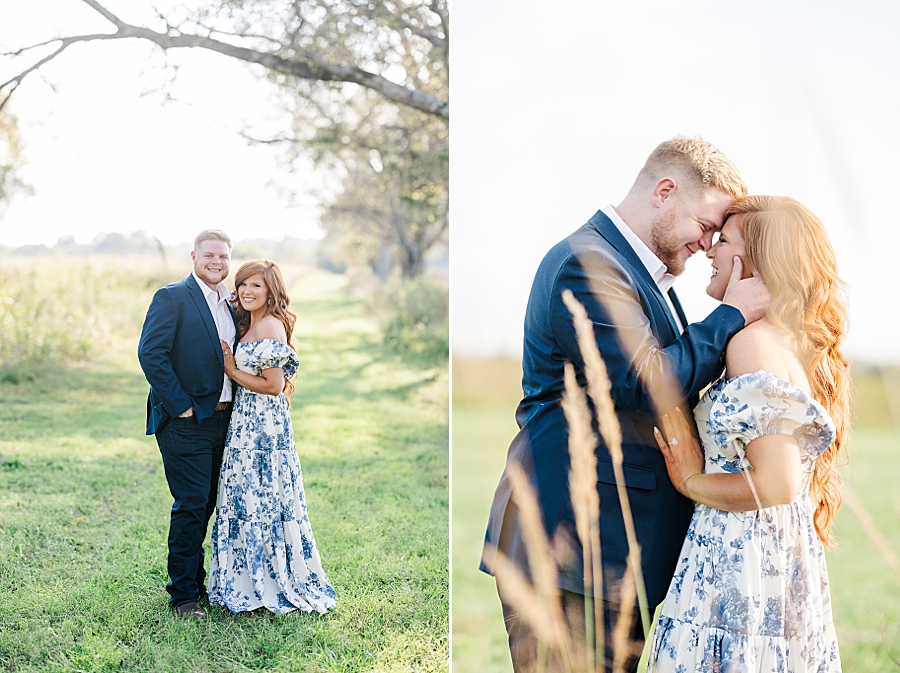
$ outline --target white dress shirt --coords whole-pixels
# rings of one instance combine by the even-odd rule
[[[231,347],[234,342],[236,331],[233,319],[229,308],[226,302],[232,295],[224,283],[220,283],[216,289],[212,289],[197,276],[195,272],[191,272],[204,295],[214,321],[220,339],[224,341]],[[220,402],[228,402],[232,400],[232,382],[225,374]]]
[[[612,221],[640,259],[660,290],[681,332],[684,328],[668,292],[677,278],[669,273],[665,265],[621,218],[612,205],[608,204],[600,210]]]

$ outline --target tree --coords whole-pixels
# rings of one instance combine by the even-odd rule
[[[325,204],[323,225],[341,249],[351,250],[384,275],[384,264],[398,264],[405,276],[414,277],[424,269],[424,256],[430,247],[446,237],[448,198],[449,41],[447,0],[211,0],[199,10],[159,16],[159,30],[127,23],[94,0],[82,0],[117,28],[114,33],[64,37],[23,48],[9,55],[22,57],[38,47],[56,46],[55,50],[0,86],[7,96],[0,100],[0,110],[23,79],[75,43],[122,39],[145,39],[163,48],[203,48],[263,66],[294,123],[277,137],[258,137],[248,130],[245,135],[255,142],[284,143],[289,162],[306,155],[336,176],[320,195]]]
[[[0,111],[26,77],[76,43],[128,39],[146,39],[164,50],[179,48],[202,48],[262,66],[276,75],[318,82],[336,82],[351,83],[377,91],[389,100],[444,119],[450,118],[448,101],[394,80],[388,71],[398,63],[377,60],[382,48],[370,49],[368,35],[376,35],[379,42],[403,44],[418,40],[446,53],[449,18],[445,0],[431,0],[431,4],[378,0],[367,2],[356,0],[217,0],[195,15],[175,19],[159,15],[163,30],[129,24],[95,0],[82,0],[116,27],[115,33],[100,33],[54,38],[4,55],[19,56],[40,47],[59,45],[50,54],[36,61],[0,86],[7,93],[0,101]]]
[[[383,279],[395,264],[407,278],[422,273],[426,253],[436,242],[446,240],[448,221],[449,140],[446,119],[392,101],[366,88],[343,84],[314,85],[306,80],[273,74],[283,93],[282,105],[294,117],[292,127],[276,138],[263,141],[287,143],[289,157],[312,156],[318,166],[326,166],[340,178],[338,184],[325,187],[322,199],[327,205],[321,221],[332,247],[371,266]],[[446,32],[441,39],[422,29],[435,15],[436,2],[427,6],[421,3],[343,3],[332,5],[329,16],[314,27],[319,40],[330,45],[337,58],[365,58],[388,65],[386,71],[416,90],[427,91],[438,98],[446,98],[449,89]],[[354,24],[357,32],[347,29]]]
[[[343,136],[348,142],[318,140],[324,144],[320,152],[328,154],[332,163],[343,168],[344,174],[340,190],[332,196],[322,218],[322,224],[328,235],[341,241],[384,279],[392,266],[398,265],[405,277],[416,278],[424,269],[425,255],[434,244],[445,239],[448,226],[448,146],[446,129],[421,115],[404,112],[393,124],[359,126],[356,136]]]
[[[20,173],[25,163],[21,150],[22,146],[19,135],[17,118],[8,111],[0,111],[0,213],[6,207],[14,196],[18,194],[27,194],[32,192],[32,188],[20,178]]]

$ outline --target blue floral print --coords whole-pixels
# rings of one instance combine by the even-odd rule
[[[265,607],[276,614],[297,610],[324,613],[335,605],[335,593],[323,570],[307,513],[301,470],[285,395],[272,396],[237,387],[220,476],[216,515],[213,526],[209,602],[224,606],[234,613]],[[234,355],[237,368],[256,375],[269,368],[282,368],[286,377],[296,374],[299,362],[293,350],[283,342],[271,339],[238,343]]]
[[[841,668],[832,616],[824,549],[813,528],[813,505],[808,492],[814,461],[834,439],[834,425],[826,410],[800,388],[764,370],[714,382],[694,410],[706,459],[705,473],[733,473],[752,469],[743,450],[752,440],[767,434],[786,434],[798,439],[805,484],[794,502],[753,511],[728,513],[698,503],[653,638],[648,671],[664,673],[838,673]]]

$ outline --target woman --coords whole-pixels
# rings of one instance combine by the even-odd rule
[[[733,206],[717,241],[707,254],[714,267],[707,293],[721,301],[736,257],[740,257],[746,273],[758,272],[772,292],[772,304],[765,317],[736,334],[727,347],[725,375],[708,389],[694,411],[702,445],[691,434],[687,422],[677,409],[662,420],[667,442],[655,431],[673,484],[684,495],[698,503],[656,629],[650,657],[649,671],[696,672],[832,672],[841,670],[832,617],[823,544],[829,544],[832,520],[840,504],[840,479],[834,464],[847,439],[849,371],[841,351],[847,312],[835,256],[822,223],[800,203],[787,197],[750,196]]]
[[[322,613],[335,605],[335,593],[323,571],[307,515],[299,461],[294,442],[288,399],[294,388],[291,378],[296,373],[299,362],[290,340],[296,317],[288,308],[290,303],[278,265],[268,260],[254,260],[243,264],[234,277],[239,340],[234,355],[223,340],[222,345],[226,374],[238,385],[222,463],[213,533],[209,602],[227,607],[233,614],[262,607],[281,614],[297,609]]]

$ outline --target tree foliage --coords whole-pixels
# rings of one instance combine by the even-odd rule
[[[32,189],[21,177],[21,170],[25,164],[19,132],[17,118],[8,111],[0,111],[0,214],[6,208],[13,197],[19,194],[26,194],[31,193]]]
[[[115,27],[115,32],[65,36],[26,46],[4,56],[19,57],[51,44],[56,47],[51,53],[31,63],[18,74],[0,85],[0,91],[6,92],[0,103],[1,110],[13,92],[26,77],[76,43],[128,39],[148,40],[164,50],[182,48],[201,48],[260,65],[273,73],[318,82],[341,82],[352,83],[378,91],[388,99],[443,118],[449,118],[448,102],[407,85],[415,78],[400,83],[387,70],[396,63],[377,59],[383,47],[369,48],[379,42],[400,43],[416,40],[436,44],[445,43],[448,20],[445,0],[433,0],[429,6],[435,17],[426,21],[423,13],[410,11],[403,2],[320,0],[214,0],[197,11],[179,10],[171,15],[158,14],[156,28],[129,24],[96,0],[80,0],[95,10]]]
[[[289,156],[298,157],[311,153],[317,165],[329,167],[341,180],[325,190],[322,222],[332,247],[351,261],[366,263],[384,279],[392,266],[399,266],[404,276],[414,277],[423,272],[426,252],[437,242],[446,240],[448,221],[449,138],[446,118],[402,105],[367,88],[348,83],[316,83],[273,71],[269,76],[280,86],[282,106],[292,115],[292,127],[270,142],[287,142]],[[438,99],[447,100],[449,87],[447,14],[444,2],[371,2],[356,0],[320,0],[315,3],[291,2],[292,12],[278,24],[286,27],[284,42],[319,46],[341,62],[365,63],[365,67]],[[261,25],[269,4],[250,0],[225,0],[224,6],[235,8],[231,16],[241,16],[239,31],[246,34]]]

